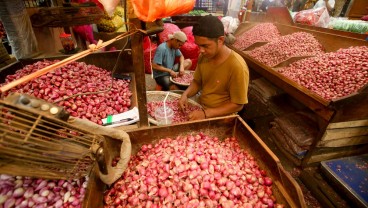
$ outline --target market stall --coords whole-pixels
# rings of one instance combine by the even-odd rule
[[[316,123],[319,131],[310,148],[306,155],[303,157],[294,156],[284,151],[288,157],[298,165],[307,166],[313,163],[345,155],[358,154],[363,152],[366,145],[363,138],[367,136],[364,130],[366,126],[367,115],[364,109],[367,105],[366,86],[349,95],[332,99],[326,99],[297,82],[281,74],[278,69],[304,59],[308,57],[300,57],[290,54],[288,59],[279,62],[275,65],[271,66],[261,62],[250,56],[246,48],[244,51],[232,46],[229,46],[241,54],[247,63],[253,73],[252,80],[263,77],[285,93],[291,98],[301,104],[301,108],[305,107],[313,112],[317,117]],[[273,23],[283,37],[298,32],[305,32],[313,35],[316,40],[322,45],[326,52],[334,52],[342,48],[348,48],[354,46],[367,46],[366,42],[362,40],[342,36],[290,25],[285,25],[278,23]],[[259,23],[253,22],[242,23],[235,34],[235,36],[239,35],[243,33]],[[249,48],[250,51],[255,50],[267,46],[267,43],[260,44],[256,42],[254,46]],[[291,106],[289,111],[296,111]],[[310,54],[312,57],[318,54]]]

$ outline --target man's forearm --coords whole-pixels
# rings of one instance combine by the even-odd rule
[[[205,111],[206,117],[209,118],[213,117],[224,116],[229,115],[233,113],[238,112],[241,110],[242,110],[243,106],[242,104],[237,104],[230,102],[219,107],[213,108],[206,108]]]
[[[171,70],[172,69],[167,68],[157,64],[153,63],[152,62],[152,67],[155,71],[156,70],[164,72],[169,72],[170,74]]]
[[[195,95],[199,90],[199,86],[194,80],[190,85],[184,92],[183,94],[189,98]]]

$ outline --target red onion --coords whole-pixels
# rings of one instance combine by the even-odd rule
[[[143,145],[144,148],[131,158],[127,169],[121,178],[114,184],[110,190],[106,191],[104,198],[105,207],[115,206],[118,204],[123,207],[127,206],[148,207],[196,207],[200,206],[245,207],[251,206],[258,207],[267,207],[270,205],[277,205],[272,194],[272,183],[267,185],[265,184],[269,179],[265,171],[261,170],[256,163],[256,159],[240,148],[235,138],[227,138],[223,143],[217,138],[211,138],[202,134],[192,136],[180,136],[174,140],[170,138],[163,139],[154,145]],[[263,183],[257,181],[262,177]],[[211,157],[214,153],[218,157]],[[213,173],[210,173],[212,165]]]
[[[329,100],[343,97],[358,91],[368,83],[368,46],[361,46],[359,47],[352,47],[345,49],[341,49],[335,52],[328,53],[314,57],[301,60],[293,63],[288,67],[282,68],[277,71],[319,95],[325,99]]]
[[[67,207],[71,206],[76,207],[80,207],[80,203],[84,196],[85,190],[81,185],[88,180],[84,178],[77,180],[77,179],[65,181],[66,180],[54,180],[34,179],[27,177],[22,177],[16,176],[16,177],[4,175],[0,175],[0,185],[1,189],[0,198],[0,207],[20,207],[18,208],[27,207]],[[67,194],[70,186],[72,187],[73,193],[68,199],[64,204],[63,200]],[[7,191],[6,193],[3,193],[3,189]],[[61,186],[56,186],[56,184],[61,184]],[[59,189],[57,192],[53,191]],[[64,186],[65,182],[67,184]]]
[[[252,28],[246,31],[241,34],[236,36],[236,39],[233,45],[236,49],[243,50],[247,48],[253,44],[257,42],[269,42],[274,40],[280,37],[280,33],[275,25],[271,23],[262,23],[258,24]]]
[[[73,95],[90,92],[106,91],[112,85],[111,91],[95,94],[81,95],[67,99],[56,104],[63,106],[73,116],[87,119],[102,125],[101,119],[106,118],[108,114],[116,114],[128,111],[131,104],[130,98],[132,94],[129,89],[130,80],[118,80],[111,77],[111,72],[95,66],[86,64],[82,62],[72,62],[55,70],[9,90],[5,95],[13,92],[26,93],[53,103],[69,97]],[[8,75],[5,80],[5,84],[15,80],[57,62],[45,60],[37,62],[31,65],[27,65],[22,69],[18,70],[14,75]]]
[[[319,43],[317,39],[315,39],[313,35],[305,32],[298,32],[283,36],[269,43],[246,53],[250,56],[266,65],[272,67],[292,57],[304,56],[317,55],[325,53],[324,52],[323,46]]]

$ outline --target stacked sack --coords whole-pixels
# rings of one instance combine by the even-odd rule
[[[168,40],[169,39],[168,35],[173,34],[173,33],[181,30],[181,31],[185,33],[187,37],[187,41],[186,42],[180,49],[185,59],[189,59],[192,61],[192,65],[190,69],[190,70],[194,71],[196,68],[198,60],[199,52],[199,47],[195,44],[194,39],[194,37],[192,31],[193,26],[182,28],[184,29],[180,29],[177,25],[169,23],[165,23],[164,26],[164,30],[160,33],[158,34],[158,38],[159,40],[157,44],[147,39],[146,38],[143,42],[144,57],[145,67],[145,73],[152,73],[151,68],[151,63],[154,57],[155,52],[158,45]]]
[[[146,36],[143,40],[143,51],[144,63],[145,73],[150,74],[152,73],[152,62],[157,48],[157,44],[151,41],[150,37]]]
[[[295,156],[299,158],[304,156],[317,136],[318,132],[318,125],[314,114],[302,111],[300,111],[278,117],[277,116],[271,124],[270,134],[275,143],[282,145],[283,149]]]

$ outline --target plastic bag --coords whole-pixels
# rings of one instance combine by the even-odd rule
[[[328,26],[330,19],[330,17],[328,11],[326,7],[319,7],[321,8],[314,9],[304,10],[297,13],[294,18],[294,22],[313,26],[322,27],[326,28]]]
[[[105,11],[111,16],[112,16],[115,10],[115,9],[120,2],[120,0],[98,0],[103,6]]]
[[[177,31],[180,31],[180,29],[177,25],[169,23],[165,23],[164,26],[164,30],[158,34],[159,38],[159,43],[161,43],[167,41],[169,39],[168,35],[172,34]]]
[[[238,18],[234,18],[230,16],[226,16],[226,17],[221,18],[221,21],[224,26],[225,35],[226,34],[233,34],[235,32],[239,25],[239,20]]]
[[[189,70],[194,71],[195,71],[196,68],[198,63],[198,58],[193,58],[195,59],[190,59],[192,63],[191,68],[189,68]]]
[[[181,31],[185,33],[187,37],[187,42],[194,42],[194,36],[192,31],[193,27],[194,26],[190,26],[188,27],[182,28]]]
[[[195,2],[195,0],[180,0],[182,1],[174,0],[154,0],[156,1],[148,0],[131,0],[135,14],[140,20],[147,22],[152,22],[158,19],[159,19],[175,15],[187,13],[193,9]]]
[[[151,42],[149,38],[149,37],[145,36],[143,40],[143,51],[144,61],[145,73],[150,74],[152,73],[152,68],[151,66],[153,58],[157,48],[157,44]]]
[[[340,30],[357,33],[363,34],[367,32],[368,32],[368,24],[366,21],[360,20],[350,20],[337,18],[331,23],[330,23],[329,27],[336,30]]]
[[[191,59],[198,58],[199,54],[199,49],[198,45],[193,42],[186,42],[180,49],[180,50],[185,58],[189,58]]]

